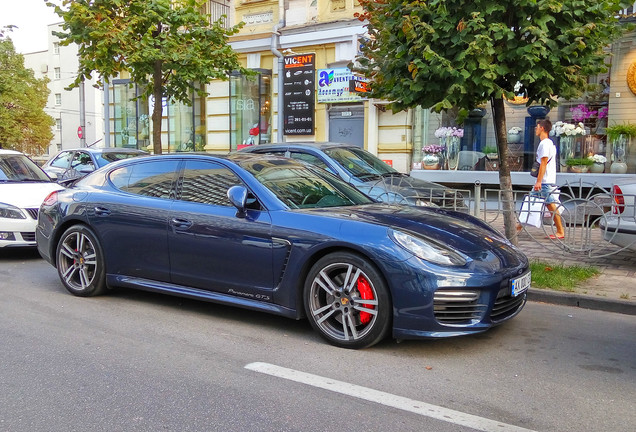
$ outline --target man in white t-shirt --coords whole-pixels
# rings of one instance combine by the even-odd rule
[[[538,120],[535,133],[541,140],[537,149],[537,154],[536,161],[540,163],[536,182],[533,188],[534,192],[544,198],[547,208],[552,212],[556,233],[548,236],[552,239],[564,239],[564,230],[561,217],[558,210],[559,198],[559,191],[556,184],[556,164],[558,159],[557,154],[556,147],[549,137],[549,132],[552,127],[550,120],[546,119]]]

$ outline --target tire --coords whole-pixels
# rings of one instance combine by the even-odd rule
[[[307,316],[313,328],[326,340],[333,345],[344,348],[357,349],[368,347],[377,343],[385,337],[390,327],[392,311],[391,299],[383,277],[369,261],[357,255],[347,252],[339,252],[327,255],[315,263],[309,271],[304,287],[304,305]]]
[[[74,225],[67,229],[61,237],[56,250],[56,265],[59,277],[67,290],[74,295],[84,297],[94,296],[102,294],[106,289],[104,257],[101,247],[93,231],[83,225]]]

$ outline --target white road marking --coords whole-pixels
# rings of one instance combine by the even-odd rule
[[[528,429],[523,428],[453,410],[380,391],[328,378],[278,366],[261,362],[254,362],[245,366],[246,369],[312,386],[365,400],[447,422],[486,432],[496,431],[507,432],[535,432]]]

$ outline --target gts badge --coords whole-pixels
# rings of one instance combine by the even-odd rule
[[[230,294],[247,298],[263,301],[270,301],[270,296],[263,294],[259,294],[240,292],[233,289],[229,289],[227,294]]]

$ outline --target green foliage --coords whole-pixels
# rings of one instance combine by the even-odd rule
[[[12,149],[33,155],[38,155],[44,153],[53,138],[52,127],[55,123],[54,119],[44,112],[49,92],[47,85],[48,79],[37,79],[31,69],[25,68],[23,56],[15,52],[14,44],[8,37],[11,29],[1,29],[0,34],[0,148]]]
[[[361,0],[366,12],[361,18],[369,20],[370,41],[363,45],[359,68],[371,78],[370,96],[392,101],[392,109],[399,110],[419,105],[439,111],[455,106],[469,110],[493,98],[514,97],[514,86],[519,81],[529,99],[528,105],[536,103],[553,107],[556,103],[554,96],[573,98],[585,89],[587,76],[606,70],[604,49],[622,33],[616,17],[620,7],[621,0],[576,0],[554,1],[520,0],[510,1],[478,0],[467,2],[460,0]]]
[[[482,152],[486,154],[492,154],[497,153],[497,148],[494,146],[485,146],[484,148],[483,146]]]
[[[573,265],[573,266],[555,265],[540,261],[530,262],[532,276],[531,287],[540,288],[546,288],[556,290],[573,292],[575,287],[579,284],[589,279],[600,275],[600,271],[594,267]]]
[[[636,124],[630,123],[626,123],[622,124],[616,124],[606,127],[606,133],[609,141],[613,141],[621,135],[626,135],[630,137],[636,137]]]
[[[227,79],[230,72],[237,70],[249,75],[249,71],[242,68],[237,55],[228,44],[228,37],[238,32],[241,24],[225,30],[220,20],[211,24],[209,16],[201,13],[202,0],[63,0],[61,7],[48,3],[64,21],[63,32],[54,33],[61,39],[61,45],[77,44],[79,48],[79,75],[72,86],[78,86],[80,82],[96,73],[107,79],[126,73],[143,91],[141,98],[147,98],[153,94],[155,100],[167,99],[189,104],[194,83],[206,84],[213,79]],[[160,139],[160,122],[154,116],[160,115],[160,111],[153,113],[154,126],[153,137],[155,152],[161,152]],[[201,86],[201,97],[205,94],[205,86]]]
[[[594,164],[594,160],[587,158],[574,158],[570,159],[566,159],[566,165],[570,167],[573,166],[590,166]]]

